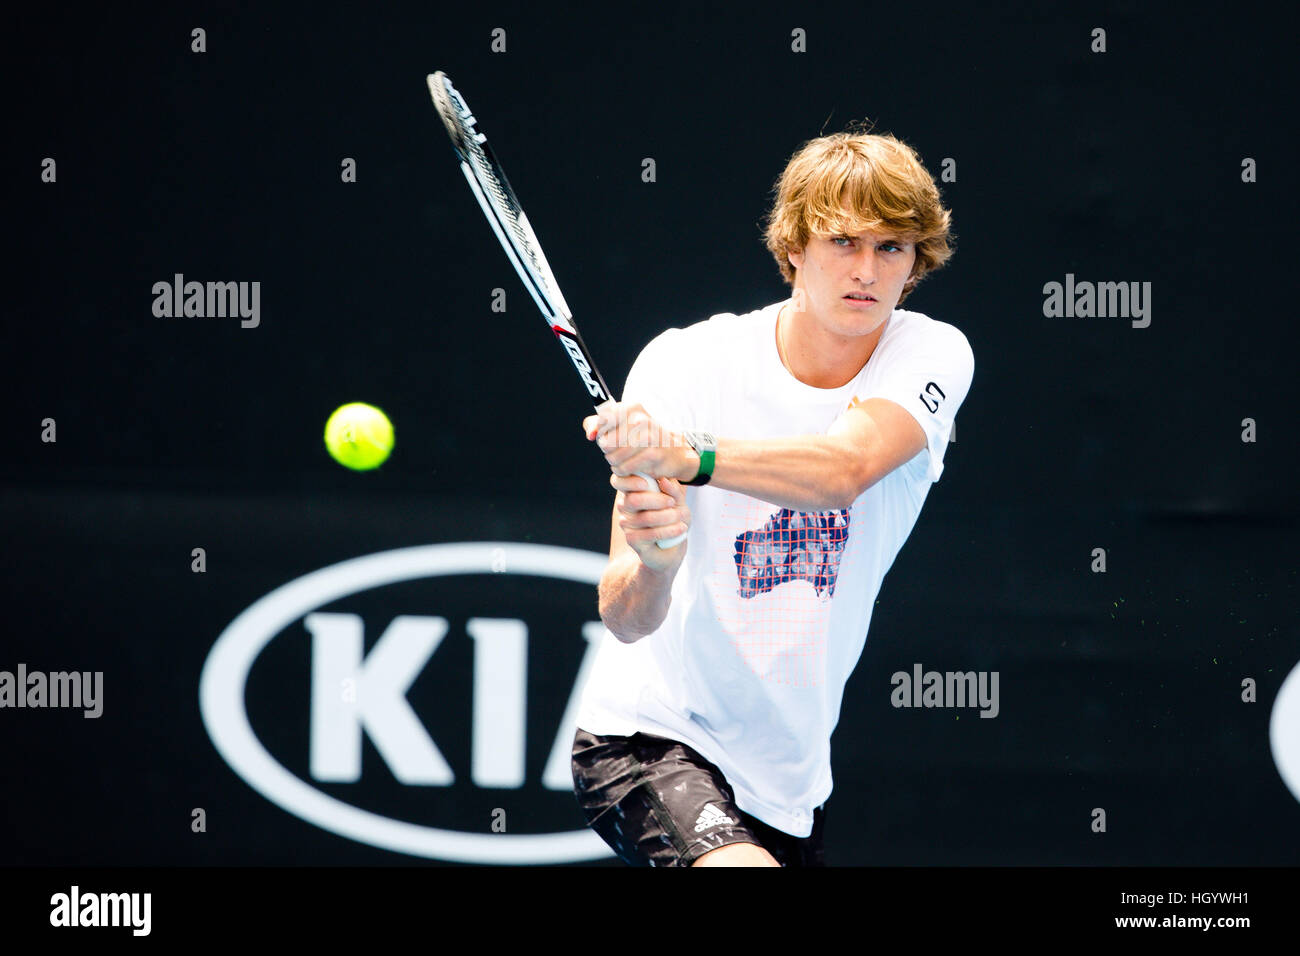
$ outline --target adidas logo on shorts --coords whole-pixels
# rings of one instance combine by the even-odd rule
[[[694,829],[697,833],[712,827],[724,825],[735,825],[737,821],[731,819],[724,813],[712,804],[705,804],[704,809],[696,821]]]

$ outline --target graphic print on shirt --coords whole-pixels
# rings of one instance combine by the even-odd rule
[[[819,598],[833,596],[841,556],[849,536],[849,517],[847,509],[819,512],[798,512],[783,507],[758,531],[746,531],[736,537],[734,545],[740,597],[751,598],[786,583],[802,580],[812,584]]]
[[[716,489],[711,495],[716,501],[715,544],[711,549],[708,585],[717,619],[733,649],[753,674],[764,681],[795,687],[815,687],[825,683],[832,599],[851,534],[851,508],[809,513],[781,507],[735,492]]]

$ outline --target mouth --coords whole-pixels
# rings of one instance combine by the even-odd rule
[[[851,293],[841,297],[845,300],[856,303],[869,304],[877,302],[876,298],[866,293]]]

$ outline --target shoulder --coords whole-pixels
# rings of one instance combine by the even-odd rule
[[[939,352],[957,361],[973,365],[973,351],[965,334],[955,325],[935,319],[924,313],[897,308],[890,320],[896,324],[890,331],[890,344],[895,346],[901,351],[923,350],[927,352]]]
[[[657,335],[645,346],[642,355],[652,358],[674,354],[680,359],[686,355],[697,355],[719,349],[733,350],[748,338],[757,337],[764,327],[764,320],[772,305],[745,314],[719,313],[685,326],[667,328]]]

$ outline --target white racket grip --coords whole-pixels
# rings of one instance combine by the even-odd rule
[[[656,545],[661,549],[668,549],[676,546],[686,539],[688,533],[684,533],[675,537],[669,539],[656,541]],[[647,473],[636,473],[647,482],[648,490],[658,492],[660,491],[657,481]]]

